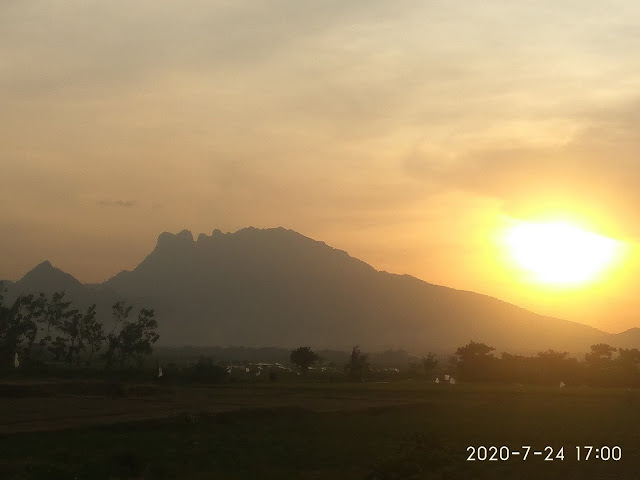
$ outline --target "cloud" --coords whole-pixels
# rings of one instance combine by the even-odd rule
[[[622,0],[611,5],[590,1],[541,7],[537,4],[490,0],[477,5],[457,0],[446,2],[368,2],[273,0],[248,3],[194,0],[187,6],[170,1],[100,2],[35,0],[28,2],[0,2],[0,96],[6,101],[0,113],[2,151],[0,193],[9,215],[39,225],[85,222],[99,233],[115,227],[137,230],[139,246],[162,230],[228,228],[283,225],[308,231],[340,245],[354,229],[383,239],[390,229],[419,233],[435,217],[458,218],[466,206],[443,206],[440,199],[453,190],[462,190],[468,203],[499,203],[508,214],[523,215],[540,206],[540,198],[610,218],[630,228],[638,198],[631,185],[638,180],[634,172],[633,110],[596,113],[595,107],[626,100],[640,78],[640,36],[634,34],[638,7]],[[442,236],[448,235],[452,227],[442,220]],[[95,217],[96,204],[111,211]]]
[[[130,208],[135,206],[137,202],[134,200],[101,200],[97,203],[102,207],[115,207]]]
[[[640,227],[635,220],[640,214],[640,140],[636,133],[640,127],[640,99],[617,108],[603,109],[582,115],[582,125],[568,141],[561,145],[544,147],[505,141],[496,145],[471,147],[449,157],[419,147],[402,161],[406,174],[441,189],[459,189],[479,195],[497,197],[502,201],[504,212],[517,217],[524,217],[556,213],[568,215],[598,227],[607,233],[620,237],[640,238]]]
[[[303,3],[291,0],[259,1],[244,5],[236,2],[219,2],[191,1],[188,7],[172,2],[129,2],[116,0],[108,5],[71,0],[66,3],[39,1],[0,7],[0,27],[5,27],[0,42],[0,52],[7,50],[0,80],[0,86],[22,100],[26,97],[108,95],[113,88],[152,86],[160,76],[173,72],[187,71],[201,74],[215,72],[219,75],[246,73],[247,69],[259,69],[282,51],[297,48],[309,38],[320,36],[337,25],[382,14],[390,14],[395,11],[380,0],[360,4],[333,0],[316,3]]]

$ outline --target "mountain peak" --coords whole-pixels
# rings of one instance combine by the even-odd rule
[[[32,269],[32,271],[40,270],[44,270],[48,269],[51,270],[55,270],[55,267],[47,260],[45,260]]]
[[[220,238],[224,236],[225,235],[221,230],[216,228],[212,232],[210,236],[206,235],[205,233],[201,233],[198,235],[197,242],[202,243],[207,241],[207,240]]]
[[[53,266],[50,261],[47,260],[42,262],[25,274],[18,284],[23,288],[30,290],[49,290],[52,288],[55,290],[64,290],[82,287],[81,283],[71,275]]]
[[[194,240],[191,231],[185,229],[175,235],[169,232],[164,232],[159,235],[157,241],[157,246],[162,247],[168,245],[184,245],[193,244]]]

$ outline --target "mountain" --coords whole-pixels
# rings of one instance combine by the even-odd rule
[[[348,349],[357,344],[368,350],[402,347],[415,352],[430,350],[447,353],[473,340],[493,345],[499,352],[532,353],[550,348],[575,352],[587,351],[591,344],[604,342],[622,346],[640,345],[638,332],[613,335],[579,323],[539,315],[491,297],[431,284],[410,276],[381,272],[342,251],[284,228],[260,229],[249,227],[230,234],[215,229],[211,235],[200,234],[195,241],[190,231],[161,234],[153,251],[133,271],[123,271],[100,285],[85,286],[50,265],[41,264],[9,289],[36,287],[56,290],[65,284],[72,299],[74,294],[85,303],[90,298],[114,299],[125,298],[137,305],[154,307],[158,315],[160,342],[165,345],[233,345],[294,347],[300,345]]]
[[[73,276],[55,267],[48,261],[44,261],[32,269],[17,282],[3,282],[3,286],[8,290],[5,296],[7,302],[13,301],[18,295],[23,294],[44,292],[49,296],[55,292],[64,291],[66,300],[72,300],[74,308],[84,310],[94,303],[102,307],[98,312],[98,318],[105,322],[111,322],[110,306],[121,298],[104,286],[84,285]]]
[[[17,290],[33,292],[44,292],[50,294],[59,290],[64,290],[70,294],[77,294],[84,290],[84,285],[71,275],[55,267],[48,261],[44,261],[35,267],[16,283],[10,286],[12,290]]]
[[[610,339],[610,343],[619,347],[626,348],[640,348],[640,328],[632,328],[617,334],[612,335]]]

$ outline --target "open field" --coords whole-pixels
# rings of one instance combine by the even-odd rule
[[[16,381],[0,384],[0,478],[119,478],[286,479],[557,478],[638,478],[640,467],[640,391],[581,388],[555,388],[459,384],[454,386],[415,382],[348,384],[313,383],[200,386],[136,385],[123,386],[91,381],[59,382]],[[545,454],[526,458],[512,454],[507,461],[466,462],[469,446],[503,446],[524,453],[522,446],[531,445],[532,451],[553,447],[555,455],[564,446],[564,460],[544,461]],[[621,446],[622,459],[618,461],[596,459],[593,453],[588,461],[576,461],[576,445]]]

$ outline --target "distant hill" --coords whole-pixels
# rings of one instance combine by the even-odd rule
[[[487,343],[502,351],[532,353],[550,348],[578,352],[587,350],[591,344],[605,342],[620,346],[640,346],[640,328],[613,335],[579,323],[539,315],[491,297],[431,284],[410,276],[381,272],[342,251],[284,228],[260,229],[249,227],[230,234],[215,229],[211,235],[200,234],[196,241],[187,229],[177,234],[161,233],[155,248],[134,270],[121,272],[102,284],[86,286],[46,262],[38,266],[9,288],[9,292],[64,289],[83,304],[94,298],[106,302],[121,298],[157,309],[162,345],[232,345],[290,347],[301,345],[345,349],[357,344],[366,350],[382,350],[391,347],[401,347],[413,352],[450,351],[473,340]]]
[[[15,290],[34,292],[43,292],[50,294],[55,291],[64,290],[70,294],[80,293],[84,291],[84,285],[71,275],[56,268],[48,261],[44,261],[36,266],[17,282],[10,287]]]
[[[72,300],[74,308],[78,308],[82,310],[95,303],[101,307],[98,311],[98,318],[103,321],[111,322],[111,305],[122,298],[107,288],[102,286],[84,285],[72,276],[55,267],[48,261],[44,261],[25,274],[23,278],[16,282],[3,281],[3,286],[7,289],[6,298],[7,302],[11,302],[20,294],[44,292],[49,296],[55,292],[64,291],[66,300]]]
[[[640,328],[632,328],[617,334],[613,334],[609,339],[609,343],[624,348],[640,348]]]

